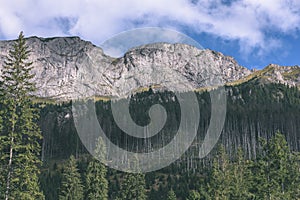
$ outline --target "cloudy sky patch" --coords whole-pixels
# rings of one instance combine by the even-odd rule
[[[125,0],[119,1],[103,0],[12,0],[0,0],[1,4],[0,11],[0,39],[14,39],[22,29],[27,36],[35,35],[45,37],[77,35],[98,45],[118,33],[135,28],[150,27],[160,27],[173,29],[185,33],[189,33],[196,40],[201,43],[204,33],[211,40],[228,41],[232,44],[221,47],[215,44],[211,46],[207,41],[204,48],[211,48],[236,57],[239,62],[248,65],[264,65],[266,61],[273,62],[272,57],[276,55],[274,61],[279,63],[288,60],[287,64],[291,63],[300,62],[294,55],[299,49],[294,43],[299,42],[300,14],[300,4],[298,0],[206,0],[191,1],[187,0]],[[229,47],[235,45],[235,52]]]

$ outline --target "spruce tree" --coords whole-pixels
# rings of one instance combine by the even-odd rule
[[[291,155],[291,159],[290,163],[291,163],[289,172],[288,176],[289,180],[289,185],[288,187],[291,194],[292,195],[290,195],[292,199],[300,199],[300,186],[299,188],[300,182],[300,153],[298,152],[293,152]]]
[[[266,161],[264,155],[261,155],[253,164],[252,162],[251,170],[253,174],[253,175],[251,178],[251,179],[253,183],[253,187],[251,189],[253,192],[255,196],[255,199],[268,199],[269,195],[268,196],[269,190],[269,183],[268,166]]]
[[[97,140],[95,152],[96,159],[93,159],[89,164],[87,169],[86,180],[86,198],[84,199],[91,200],[107,200],[108,198],[108,182],[106,178],[107,170],[106,166],[99,161],[100,159],[104,159],[105,157],[106,149],[103,141],[101,137]]]
[[[168,192],[167,196],[167,200],[176,200],[177,198],[175,193],[173,189],[172,189]]]
[[[192,190],[189,192],[189,195],[187,199],[185,200],[201,200],[201,195],[198,191]]]
[[[213,199],[220,200],[224,200],[229,199],[230,195],[230,184],[231,178],[230,169],[230,165],[228,156],[225,150],[224,146],[220,145],[222,146],[219,146],[218,153],[214,159],[213,164],[211,178],[210,184],[209,185],[210,195]]]
[[[146,195],[146,191],[145,186],[146,188],[145,179],[145,175],[142,173],[134,173],[126,172],[124,176],[123,181],[121,185],[121,189],[119,195],[118,194],[118,199],[138,200],[144,200],[148,197]],[[133,167],[137,167],[138,169],[138,161],[136,156],[134,159],[133,157]]]
[[[292,184],[296,182],[297,175],[299,175],[299,170],[295,169],[291,152],[289,148],[286,140],[283,134],[277,132],[274,137],[270,141],[268,146],[267,160],[269,167],[269,174],[271,182],[271,189],[278,188],[279,194],[275,194],[277,198],[279,195],[283,199],[292,199],[292,197],[295,193],[292,189]]]
[[[37,124],[38,116],[36,107],[34,108],[31,96],[36,89],[35,85],[33,82],[34,75],[32,73],[32,62],[28,61],[30,53],[22,32],[21,32],[9,52],[2,70],[0,81],[0,110],[1,114],[0,147],[1,155],[0,159],[1,171],[1,198],[6,199],[44,199],[44,195],[40,192],[38,177],[40,173],[39,167],[40,163],[39,156],[41,150],[39,142],[42,140],[41,132]]]
[[[77,165],[75,157],[71,155],[69,160],[64,169],[62,176],[62,181],[60,191],[59,199],[62,200],[82,200],[83,198],[83,186],[81,182],[81,177],[79,172],[78,171]]]
[[[250,191],[250,190],[252,183],[250,180],[251,175],[252,176],[249,166],[251,163],[251,161],[247,160],[244,159],[244,154],[242,148],[238,148],[238,150],[235,161],[231,163],[230,172],[231,172],[230,189],[231,190],[230,195],[230,199],[251,199],[253,196]]]
[[[144,174],[139,173],[137,174],[130,173],[126,173],[124,177],[124,179],[121,185],[121,190],[119,195],[119,199],[138,200],[144,200],[146,199],[145,180]]]
[[[263,139],[262,142],[264,153],[263,155],[254,166],[253,169],[254,190],[257,198],[262,199],[299,199],[299,167],[297,163],[295,157],[290,151],[287,143],[284,136],[281,133],[277,132],[274,137],[267,142]]]

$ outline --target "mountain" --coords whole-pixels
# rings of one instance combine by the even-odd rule
[[[299,120],[300,92],[297,88],[300,84],[300,70],[299,66],[284,67],[272,64],[261,70],[249,70],[239,65],[233,58],[211,50],[200,50],[194,47],[182,44],[170,44],[162,43],[150,44],[129,49],[121,58],[113,58],[105,54],[102,49],[77,37],[57,38],[43,38],[31,37],[26,40],[32,52],[30,59],[33,63],[38,92],[33,94],[40,98],[48,98],[56,100],[68,100],[87,96],[114,97],[125,97],[133,93],[132,104],[135,113],[130,113],[134,119],[142,124],[147,124],[149,119],[147,113],[150,106],[156,103],[166,104],[169,110],[171,118],[161,136],[165,140],[164,133],[172,133],[176,130],[179,120],[178,102],[173,102],[174,97],[167,90],[185,91],[225,84],[228,98],[226,122],[220,139],[228,151],[234,153],[238,146],[242,146],[249,157],[256,157],[260,137],[269,138],[278,130],[285,134],[290,145],[293,150],[300,151]],[[79,141],[74,123],[70,104],[56,105],[50,104],[42,108],[40,123],[44,138],[43,143],[43,158],[50,159],[56,157],[67,157],[71,154],[86,151]],[[111,135],[117,141],[122,132],[115,123],[111,114],[110,102],[97,101],[97,109],[101,110],[98,117],[106,132]],[[203,114],[198,133],[199,143],[207,130],[210,118],[210,103],[209,98],[203,90],[196,90],[199,103]],[[0,68],[4,63],[5,57],[14,41],[0,41]],[[148,91],[143,89],[150,87],[153,89]],[[156,138],[159,142],[162,138]]]
[[[236,85],[247,82],[251,82],[256,81],[262,84],[275,83],[285,84],[286,85],[300,87],[300,67],[298,66],[281,66],[273,64],[271,64],[261,70],[252,70],[251,74],[239,80],[229,83],[226,84],[229,85]]]
[[[161,43],[151,44],[130,49],[123,57],[115,58],[105,55],[102,49],[94,45],[90,42],[84,41],[77,37],[68,37],[46,38],[31,37],[26,39],[31,52],[30,60],[33,62],[34,72],[38,90],[34,95],[41,98],[47,98],[59,100],[66,100],[89,96],[122,97],[151,86],[156,88],[180,91],[212,86],[221,85],[225,83],[236,81],[251,74],[249,70],[239,65],[233,58],[211,50],[201,50],[189,45],[181,44],[171,44]],[[5,58],[14,41],[0,41],[0,69],[4,62]]]
[[[133,48],[128,50],[123,57],[115,58],[106,55],[101,48],[94,45],[90,42],[82,40],[78,37],[63,37],[47,38],[31,37],[27,39],[27,43],[31,51],[30,59],[33,63],[35,78],[37,84],[38,90],[34,95],[40,98],[44,98],[58,100],[67,100],[78,98],[91,96],[110,97],[124,97],[129,95],[134,92],[143,90],[145,88],[152,87],[158,89],[176,91],[183,91],[222,85],[234,85],[249,81],[258,79],[262,83],[269,83],[273,82],[287,84],[291,86],[300,86],[300,66],[284,67],[272,64],[261,70],[250,70],[239,65],[232,57],[223,55],[222,53],[206,49],[201,50],[189,45],[160,43],[150,44]],[[5,58],[14,41],[0,41],[0,70],[4,63]]]
[[[188,45],[159,43],[132,48],[120,58],[113,58],[105,54],[102,49],[77,37],[61,38],[42,38],[32,37],[27,39],[28,44],[32,52],[30,59],[33,63],[36,80],[39,89],[35,95],[40,98],[59,100],[68,100],[89,95],[105,97],[124,97],[134,93],[130,99],[130,116],[136,124],[143,126],[149,124],[150,119],[148,113],[151,106],[159,103],[165,108],[168,116],[165,125],[155,136],[146,139],[132,137],[122,130],[115,121],[112,111],[110,99],[98,100],[95,105],[98,122],[109,139],[115,144],[126,150],[134,152],[148,152],[159,149],[170,142],[178,131],[179,124],[189,125],[191,121],[187,118],[181,119],[180,105],[174,94],[168,90],[184,91],[194,89],[198,100],[200,112],[199,126],[194,142],[180,159],[158,172],[148,173],[146,177],[147,188],[149,188],[150,199],[165,199],[156,195],[165,192],[162,185],[169,190],[170,186],[176,189],[179,198],[185,199],[189,190],[202,188],[211,177],[210,168],[217,148],[213,149],[207,157],[200,159],[199,154],[204,139],[211,123],[212,105],[210,95],[204,88],[225,84],[227,99],[226,118],[218,144],[223,144],[229,157],[234,160],[240,147],[244,150],[244,157],[255,160],[266,154],[262,146],[261,139],[270,139],[278,131],[283,133],[290,149],[297,155],[294,151],[300,152],[300,89],[300,66],[280,66],[272,64],[261,70],[249,70],[239,65],[233,58],[211,50],[200,50]],[[43,161],[43,169],[40,178],[42,187],[47,199],[58,199],[61,176],[64,160],[74,155],[79,159],[79,171],[83,174],[90,159],[86,148],[81,141],[74,123],[74,116],[72,110],[72,101],[52,104],[41,104],[39,124],[43,135],[41,157]],[[108,168],[108,174],[110,197],[114,197],[115,193],[119,190],[119,182],[123,179],[117,171]],[[0,41],[0,69],[11,46],[14,41]],[[94,131],[92,126],[84,126],[82,130],[87,134]],[[88,146],[94,145],[96,140],[90,140]],[[124,101],[124,99],[118,99],[113,102]],[[160,157],[156,161],[160,163]]]

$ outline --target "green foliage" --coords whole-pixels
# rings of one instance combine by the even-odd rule
[[[123,200],[144,200],[146,199],[145,180],[145,175],[140,173],[135,174],[133,173],[125,173],[125,175],[123,181],[121,185],[121,189],[119,194],[119,198]]]
[[[104,159],[105,157],[105,148],[104,143],[101,137],[98,138],[96,146],[95,153],[96,158],[93,159],[89,164],[87,168],[86,181],[86,198],[84,199],[91,200],[107,200],[108,198],[108,182],[106,178],[107,170],[105,165],[101,163],[98,159]]]
[[[227,101],[227,114],[225,123],[222,143],[224,144],[226,149],[231,148],[235,151],[241,145],[245,151],[246,147],[250,149],[245,152],[245,157],[255,158],[258,145],[258,137],[269,138],[278,130],[285,134],[291,146],[291,150],[296,151],[300,151],[300,146],[297,139],[298,135],[297,131],[300,127],[300,91],[296,88],[278,84],[261,85],[255,82],[248,83],[233,87],[227,87],[228,96]],[[138,139],[130,137],[121,130],[114,121],[111,110],[111,101],[99,101],[95,103],[98,119],[104,131],[112,142],[122,148],[139,152],[152,151],[146,148],[157,149],[168,143],[178,131],[178,126],[180,123],[180,107],[176,99],[175,95],[168,91],[160,92],[153,92],[150,91],[136,94],[130,100],[130,112],[131,116],[136,123],[142,126],[148,124],[150,120],[148,113],[150,107],[157,103],[162,104],[166,109],[168,117],[165,125],[162,131],[151,139],[151,144],[147,144],[146,140]],[[41,118],[41,125],[46,142],[44,154],[46,159],[67,159],[71,154],[75,155],[87,153],[78,136],[72,119],[64,118],[66,114],[71,112],[71,104],[53,105],[48,105],[42,109]],[[197,137],[195,143],[200,144],[210,123],[211,105],[209,92],[197,93],[200,110],[200,119]],[[183,122],[189,125],[189,121]]]
[[[61,169],[59,169],[58,170],[56,162],[52,167],[43,165],[43,169],[47,169],[45,170],[41,170],[42,172],[40,176],[40,180],[41,188],[47,200],[57,200],[59,197],[59,192],[58,188],[60,188],[61,184]]]
[[[87,169],[86,182],[86,199],[91,200],[103,200],[108,199],[108,183],[106,179],[106,168],[100,161],[96,160],[92,160],[89,164]]]
[[[167,196],[167,200],[176,200],[176,198],[177,200],[176,195],[173,189],[172,189],[168,192]]]
[[[268,141],[262,140],[262,151],[257,160],[251,160],[245,159],[243,150],[239,148],[234,156],[230,159],[225,150],[224,146],[220,146],[214,158],[212,167],[202,168],[194,173],[186,172],[178,165],[174,163],[169,167],[159,171],[147,174],[146,185],[144,174],[123,173],[109,169],[108,173],[111,196],[105,198],[112,199],[126,200],[133,199],[172,199],[201,200],[230,199],[286,199],[288,200],[299,199],[299,180],[300,176],[299,169],[299,154],[291,153],[287,145],[287,142],[282,134],[278,133]],[[94,178],[99,186],[103,185],[107,181],[99,181],[98,176],[98,171],[94,171]],[[100,144],[96,149],[105,149]],[[87,168],[91,167],[92,159],[89,163]],[[111,186],[117,184],[120,182],[122,186]],[[118,193],[116,198],[112,193]]]
[[[300,195],[296,185],[299,185],[299,180],[300,176],[299,167],[295,155],[290,152],[289,148],[284,136],[279,132],[268,142],[262,139],[262,143],[264,152],[263,154],[254,165],[253,171],[254,189],[255,196],[259,199],[263,198],[266,199],[299,199]]]
[[[227,164],[224,171],[221,170],[222,162],[215,163],[214,176],[211,168],[212,160],[221,160],[221,154],[217,154],[217,158],[213,159],[214,152],[202,160],[188,156],[197,154],[199,145],[202,141],[209,124],[211,109],[209,93],[197,93],[201,116],[199,124],[198,135],[190,149],[176,162],[160,171],[151,173],[151,177],[146,173],[146,193],[149,199],[165,199],[170,187],[175,191],[178,199],[187,199],[193,190],[199,192],[202,199],[215,199],[215,194],[222,193],[221,188],[225,188],[224,199],[268,199],[270,186],[272,180],[272,188],[279,188],[278,179],[281,175],[277,176],[278,170],[270,165],[279,166],[275,163],[269,162],[275,154],[269,154],[266,147],[258,142],[260,137],[269,139],[264,144],[268,144],[277,129],[284,134],[293,153],[289,153],[289,174],[284,176],[283,180],[289,180],[290,184],[284,183],[284,192],[291,195],[283,197],[289,199],[299,199],[299,177],[297,169],[299,169],[299,156],[293,151],[299,151],[298,131],[300,127],[300,93],[297,88],[276,84],[263,84],[255,80],[246,83],[233,87],[227,87],[228,97],[228,106],[226,121],[220,141],[228,153],[225,156]],[[112,142],[129,151],[143,152],[159,148],[170,141],[177,131],[180,120],[180,107],[173,94],[169,92],[154,92],[150,90],[132,96],[130,103],[130,113],[134,121],[141,126],[149,124],[150,119],[147,113],[151,105],[159,103],[165,107],[168,115],[167,123],[162,131],[149,140],[137,139],[127,135],[119,129],[112,116],[110,105],[111,101],[96,101],[96,109],[99,122],[104,131]],[[54,160],[60,162],[71,154],[82,156],[88,160],[85,164],[78,164],[83,177],[90,160],[76,133],[72,120],[64,117],[71,109],[71,103],[61,105],[46,105],[42,111],[42,125],[46,138],[45,159],[50,162]],[[107,178],[109,182],[109,199],[115,199],[127,178],[121,173],[108,169]],[[52,182],[59,181],[59,178],[52,178],[50,184],[44,187],[48,195],[58,185]],[[270,178],[269,174],[271,169],[278,178]],[[213,185],[224,180],[227,185],[218,184],[216,188]],[[279,198],[283,198],[282,194],[274,194]],[[59,177],[60,170],[58,171],[54,177]],[[238,147],[242,147],[244,151],[238,150]],[[284,165],[280,165],[283,170]],[[276,191],[281,191],[282,187]]]
[[[210,180],[208,181],[210,197],[205,199],[213,198],[214,199],[299,199],[299,190],[298,188],[300,175],[299,168],[298,155],[292,154],[290,151],[284,136],[278,132],[275,136],[268,141],[262,139],[262,145],[263,151],[259,158],[255,161],[245,160],[244,158],[242,149],[239,149],[235,160],[229,160],[224,148],[221,146],[214,160]]]
[[[201,196],[199,192],[194,190],[191,190],[189,193],[189,195],[187,199],[185,200],[201,200]]]
[[[211,196],[215,199],[220,199],[224,200],[229,199],[230,193],[230,182],[231,180],[230,167],[228,155],[226,153],[224,146],[220,146],[217,154],[213,162],[212,172],[211,177],[210,188],[209,186]]]
[[[38,177],[40,173],[39,167],[41,163],[39,159],[40,149],[40,142],[42,138],[40,130],[37,124],[38,119],[37,110],[33,105],[30,94],[36,90],[35,85],[32,81],[33,76],[32,71],[32,63],[27,61],[30,53],[22,32],[21,32],[18,38],[9,52],[0,78],[0,110],[2,118],[1,121],[0,144],[1,155],[0,160],[1,170],[1,198],[10,199],[22,199],[26,200],[35,199],[44,199],[44,195],[40,190]]]
[[[252,183],[250,180],[252,174],[250,170],[250,166],[252,162],[249,160],[245,160],[243,150],[239,148],[236,156],[236,160],[235,161],[231,163],[230,172],[231,170],[230,185],[230,191],[231,189],[230,195],[230,199],[250,199],[254,196],[253,195],[250,191],[251,185],[252,187]]]
[[[210,181],[208,182],[209,188],[208,186],[209,192],[209,198],[216,199],[252,199],[253,195],[251,192],[253,182],[251,181],[252,173],[250,169],[252,162],[244,159],[243,149],[239,148],[235,159],[230,160],[225,150],[224,146],[221,145],[219,148],[217,153],[214,159]],[[207,194],[205,199],[208,199]]]
[[[59,199],[62,200],[82,200],[83,198],[83,186],[81,182],[81,177],[79,172],[78,172],[76,160],[73,155],[71,155],[69,160],[64,169],[62,176],[62,180]]]

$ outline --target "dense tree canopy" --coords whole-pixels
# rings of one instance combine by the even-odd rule
[[[59,199],[62,200],[82,200],[83,198],[84,192],[80,174],[78,171],[76,160],[74,156],[72,155],[66,165],[65,164],[64,170],[62,176],[62,181],[60,189],[60,194]]]
[[[1,187],[0,196],[4,199],[44,199],[44,195],[40,190],[38,177],[40,173],[39,165],[41,163],[39,159],[40,150],[41,132],[38,125],[38,114],[36,109],[33,105],[31,97],[32,93],[36,90],[35,85],[32,80],[34,76],[32,70],[32,63],[28,61],[30,53],[22,32],[21,32],[8,54],[5,64],[3,68],[0,80],[0,106],[1,118],[0,143],[1,155],[0,159],[1,171]]]

